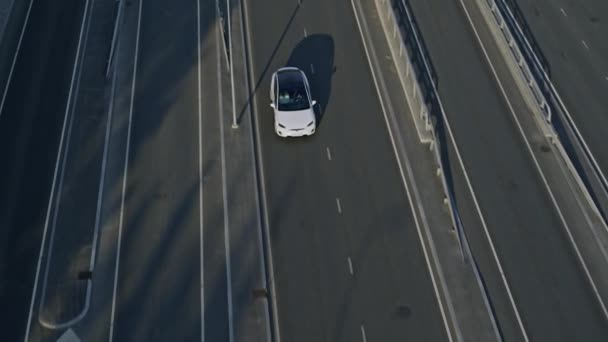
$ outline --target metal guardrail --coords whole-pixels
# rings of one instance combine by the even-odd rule
[[[428,83],[417,78],[425,76],[421,67],[422,62],[417,64],[412,62],[421,58],[411,55],[416,53],[417,49],[413,48],[411,53],[408,50],[407,44],[416,44],[413,40],[407,41],[403,38],[405,34],[401,31],[399,17],[392,5],[385,0],[378,4],[384,6],[379,13],[387,23],[385,30],[391,49],[391,53],[396,62],[395,65],[413,117],[419,139],[423,143],[433,143],[434,139],[433,134],[433,123],[431,122],[429,110],[430,105],[420,85]],[[394,0],[387,0],[390,2]]]
[[[446,197],[445,202],[449,210],[453,228],[456,232],[463,259],[467,259],[469,253],[465,253],[465,238],[459,213],[455,205],[455,197],[446,178],[444,165],[441,155],[442,146],[436,134],[436,130],[430,118],[430,109],[434,107],[443,117],[444,111],[440,102],[431,66],[426,56],[425,50],[417,31],[412,15],[404,0],[375,0],[387,8],[387,13],[379,13],[385,15],[392,25],[392,39],[399,39],[399,56],[405,56],[401,60],[406,63],[405,76],[399,69],[400,77],[404,77],[411,82],[411,91],[405,90],[407,98],[412,110],[417,110],[424,121],[426,128],[432,135],[431,149],[438,167],[437,174],[441,179],[442,186]],[[426,95],[420,87],[420,83],[427,85],[430,92]],[[412,43],[411,52],[414,56],[410,55],[403,41]],[[397,36],[403,34],[404,36],[411,33],[411,39]],[[404,25],[405,32],[401,32],[400,22]],[[401,13],[401,20],[396,16]],[[418,81],[417,77],[423,78]],[[416,69],[417,61],[419,65]],[[417,70],[420,74],[416,75]],[[394,5],[398,6],[397,10]]]
[[[518,43],[518,39],[511,34],[510,25],[511,20],[506,20],[501,9],[505,4],[503,0],[498,0],[502,6],[499,6],[496,0],[486,0],[497,23],[506,41],[513,56],[516,61],[523,76],[528,86],[531,90],[537,103],[543,112],[545,120],[549,123],[551,123],[552,115],[551,108],[546,100],[545,93],[539,85],[535,76],[526,61],[525,56],[522,52]],[[540,67],[542,70],[542,65]]]
[[[533,47],[510,6],[506,0],[486,0],[491,5],[492,11],[502,18],[502,22],[507,24],[506,29],[502,32],[513,30],[517,39],[512,43],[523,50],[524,56],[532,63],[532,68],[527,67],[528,63],[524,60],[517,60],[522,64],[526,65],[526,68],[535,72],[530,76],[540,80],[540,84],[534,81],[538,88],[536,91],[541,93],[549,99],[549,103],[557,109],[557,113],[573,134],[578,145],[581,149],[588,164],[602,187],[603,194],[608,194],[608,182],[602,171],[573,120],[551,81],[539,57]],[[593,188],[589,185],[585,184],[589,193],[594,193]],[[602,208],[601,204],[594,200],[597,207]],[[548,105],[547,100],[543,104]],[[537,86],[542,84],[542,88]]]

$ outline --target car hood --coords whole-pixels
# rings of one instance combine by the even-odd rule
[[[277,123],[279,123],[288,129],[297,129],[306,128],[311,121],[315,121],[315,116],[312,108],[298,111],[275,111],[275,119]]]

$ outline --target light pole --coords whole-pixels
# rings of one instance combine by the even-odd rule
[[[231,83],[232,108],[232,128],[238,128],[238,124],[236,114],[235,93],[234,80],[233,59],[232,36],[231,13],[231,8],[230,4],[231,0],[226,0],[226,8],[228,29],[229,53],[229,64]]]

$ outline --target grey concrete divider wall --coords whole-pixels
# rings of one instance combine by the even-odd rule
[[[422,143],[434,143],[433,127],[430,118],[428,105],[417,79],[417,73],[420,72],[412,63],[412,57],[405,44],[405,37],[409,33],[400,23],[395,13],[391,4],[391,0],[376,0],[376,3],[383,27],[384,28],[394,62],[411,111],[419,138]]]
[[[411,15],[402,0],[375,0],[376,5],[388,42],[396,69],[409,105],[421,142],[430,144],[430,148],[433,153],[437,167],[437,176],[440,176],[445,197],[444,202],[448,206],[452,223],[452,227],[456,232],[463,257],[469,254],[464,251],[466,243],[459,214],[455,205],[455,197],[452,190],[448,185],[444,170],[444,165],[441,155],[441,149],[444,148],[436,135],[434,124],[430,114],[432,107],[443,116],[443,110],[433,80],[432,72],[424,52]],[[393,4],[399,4],[402,12],[402,18],[398,18]],[[408,41],[412,42],[409,52],[404,42]],[[420,84],[428,83],[424,89]],[[425,91],[433,93],[425,95]]]
[[[440,177],[441,182],[444,193],[444,202],[448,208],[453,229],[456,234],[463,260],[469,264],[486,303],[495,331],[499,331],[496,325],[497,320],[493,310],[489,309],[490,303],[488,290],[482,278],[481,271],[473,254],[467,239],[456,203],[456,197],[453,189],[448,181],[449,161],[442,159],[454,150],[467,179],[466,173],[447,119],[434,79],[434,71],[425,50],[412,16],[404,0],[375,0],[377,10],[388,41],[390,50],[402,84],[414,121],[423,128],[430,139],[430,148],[433,153],[436,165],[436,176]],[[405,49],[404,42],[408,42],[410,50]],[[496,333],[498,340],[502,341],[500,333]],[[413,74],[420,72],[419,79]],[[476,201],[474,193],[471,191],[474,201]],[[417,70],[415,64],[419,65]]]

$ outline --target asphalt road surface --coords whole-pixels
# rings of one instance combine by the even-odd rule
[[[410,0],[438,78],[438,89],[475,192],[509,284],[517,307],[531,341],[597,341],[607,339],[608,326],[572,250],[563,226],[537,170],[494,79],[459,2],[432,0]],[[484,242],[486,238],[482,232],[468,231],[473,251],[480,263],[505,339],[514,341],[522,339],[510,305],[506,299],[501,281],[492,262],[493,258]],[[516,110],[527,110],[521,99],[509,99]]]
[[[247,3],[251,53],[263,178],[276,284],[277,311],[281,341],[447,341],[449,333],[400,174],[350,2],[318,0],[242,0]],[[227,232],[241,201],[224,183],[239,176],[226,156],[224,140],[237,135],[224,132],[227,88],[218,82],[227,76],[218,48],[215,2],[210,0],[132,1],[129,28],[138,30],[132,46],[134,61],[117,67],[136,78],[116,96],[132,98],[132,106],[117,114],[119,122],[126,123],[123,150],[108,163],[120,166],[106,184],[112,197],[125,200],[111,203],[108,212],[120,218],[120,238],[109,242],[107,263],[100,271],[99,292],[86,319],[74,328],[83,336],[114,341],[254,341],[262,341],[263,318],[252,308],[250,294],[259,275],[245,260],[257,259],[252,236],[240,225]],[[602,341],[608,339],[608,327],[569,243],[565,231],[460,6],[457,1],[409,0],[437,74],[439,91],[524,326],[532,341]],[[35,0],[0,114],[0,296],[3,341],[22,341],[28,318],[37,263],[85,2]],[[604,38],[607,5],[598,0],[576,5],[562,0],[549,4],[517,0],[550,65],[552,77],[603,169],[608,171],[608,154],[602,141],[608,85],[608,46]],[[284,139],[275,136],[268,94],[271,75],[279,66],[299,66],[308,75],[317,105],[318,129],[312,138]],[[479,262],[505,341],[522,341],[521,332],[483,231],[467,231],[473,251]],[[63,331],[48,332],[38,325],[37,332],[50,339]],[[474,217],[473,209],[462,201],[459,208]],[[518,110],[526,107],[520,99],[509,99]]]
[[[178,0],[174,1],[143,1],[139,7],[133,87],[124,87],[123,91],[133,91],[125,187],[122,225],[117,265],[114,323],[109,339],[116,341],[265,341],[267,334],[264,306],[257,305],[253,293],[260,285],[262,263],[258,244],[259,220],[255,221],[256,213],[251,138],[244,132],[251,132],[243,119],[240,130],[231,130],[228,122],[231,118],[229,86],[221,36],[218,30],[215,1]],[[239,139],[247,139],[243,151],[238,148]],[[127,61],[121,68],[129,69]],[[246,93],[243,80],[242,94]]]
[[[145,1],[141,6],[139,37],[134,84],[131,130],[126,175],[126,188],[117,279],[115,322],[111,338],[115,341],[136,341],[202,340],[200,218],[199,157],[198,88],[197,69],[198,61],[197,2],[192,0],[169,1]],[[224,323],[215,329],[226,329]],[[218,316],[225,312],[225,308],[217,312]],[[219,299],[223,293],[217,293]]]
[[[34,1],[19,53],[6,94],[6,100],[0,114],[0,156],[2,163],[0,170],[0,249],[0,305],[2,313],[3,340],[17,341],[23,338],[27,320],[38,255],[45,219],[67,98],[83,12],[84,2],[75,0],[62,1],[62,5],[58,7],[54,1],[40,0]],[[2,58],[12,58],[13,51],[2,51]],[[10,30],[18,35],[22,30]]]
[[[548,66],[551,79],[604,174],[608,175],[608,149],[606,149],[605,129],[608,125],[608,47],[606,36],[608,32],[608,2],[599,0],[594,0],[574,3],[563,0],[559,0],[547,2],[526,0],[517,0],[518,7],[530,31]]]
[[[446,332],[412,214],[400,176],[350,3],[346,1],[307,0],[298,5],[299,1],[248,1],[256,97],[268,202],[270,233],[277,289],[278,315],[282,341],[359,341],[365,336],[369,341],[396,341],[400,340],[437,341],[447,340]],[[276,69],[287,65],[299,67],[309,76],[313,98],[318,101],[318,129],[314,136],[298,139],[280,139],[274,132],[269,96],[270,77]]]

